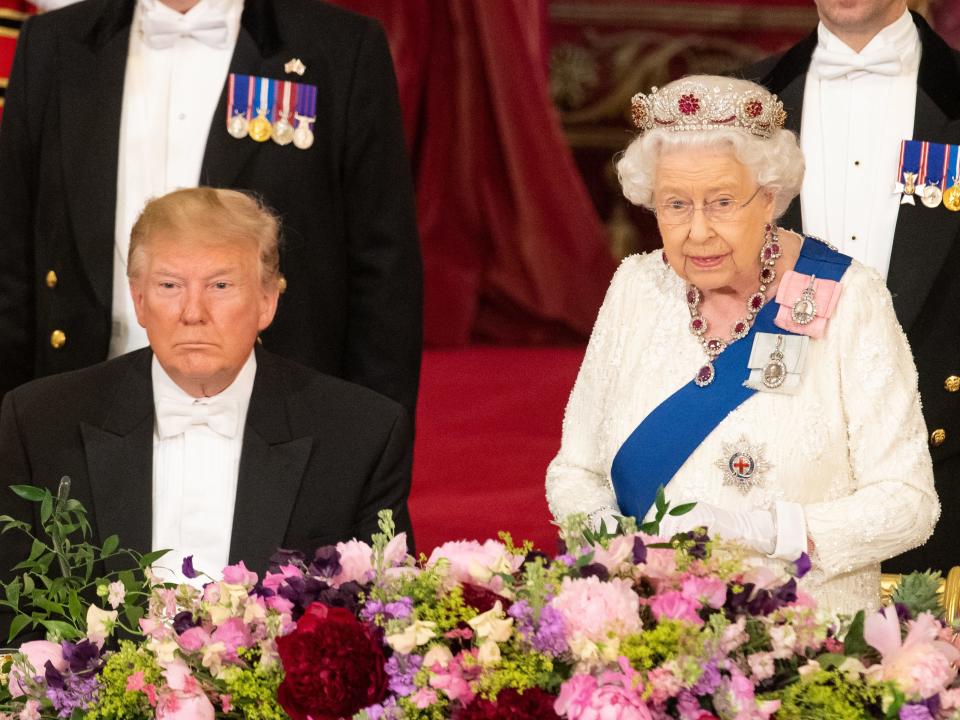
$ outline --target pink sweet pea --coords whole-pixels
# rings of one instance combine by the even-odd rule
[[[329,581],[335,588],[347,582],[352,581],[364,584],[373,578],[373,561],[372,548],[365,543],[354,539],[347,542],[337,543],[336,548],[340,556],[341,572]]]
[[[209,633],[201,627],[192,627],[187,630],[178,636],[177,641],[181,648],[189,652],[194,652],[212,642]]]
[[[288,577],[300,577],[304,574],[295,566],[291,565],[285,565],[280,567],[280,573],[266,573],[263,580],[263,587],[277,593],[279,588],[283,585]]]
[[[248,628],[241,618],[233,617],[226,619],[211,635],[213,642],[222,642],[225,648],[224,659],[234,662],[238,662],[237,649],[242,648],[249,648],[253,642]]]
[[[19,650],[26,658],[35,671],[35,675],[43,675],[46,662],[49,661],[57,671],[64,672],[68,665],[64,658],[60,644],[42,640],[23,643]],[[22,673],[15,667],[9,672],[8,687],[12,697],[20,697],[26,693],[26,688],[21,685]]]
[[[239,561],[236,565],[226,566],[223,571],[223,581],[230,584],[241,585],[249,589],[256,585],[258,578],[257,574],[252,572],[247,569],[243,561]]]
[[[699,602],[688,597],[682,592],[670,591],[654,596],[650,602],[650,607],[654,616],[658,621],[665,618],[685,621],[697,626],[703,625],[703,621],[697,613],[701,607]]]
[[[715,609],[721,608],[725,604],[727,589],[726,584],[721,579],[714,577],[688,577],[682,583],[682,592],[685,597],[707,605]]]

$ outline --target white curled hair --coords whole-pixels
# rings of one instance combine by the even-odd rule
[[[623,152],[617,162],[616,167],[624,196],[634,204],[653,209],[656,172],[661,155],[677,149],[690,149],[710,151],[729,150],[737,160],[749,169],[756,183],[774,196],[774,219],[780,217],[800,191],[804,173],[804,160],[796,135],[788,130],[776,130],[770,139],[759,138],[735,127],[679,132],[657,129],[638,135]]]

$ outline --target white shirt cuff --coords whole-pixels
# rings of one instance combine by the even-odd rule
[[[775,508],[776,544],[770,557],[788,561],[795,561],[807,548],[807,531],[805,515],[801,504],[792,502],[776,501]]]

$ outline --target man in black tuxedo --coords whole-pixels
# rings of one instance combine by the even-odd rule
[[[193,554],[196,567],[213,575],[229,562],[242,561],[261,574],[278,546],[310,553],[317,547],[356,537],[368,540],[377,529],[378,511],[392,509],[398,531],[412,532],[407,508],[412,454],[411,426],[401,405],[358,385],[327,376],[256,347],[257,334],[271,322],[278,298],[277,221],[251,198],[237,191],[196,188],[173,193],[150,203],[133,231],[130,286],[138,316],[146,329],[151,346],[84,369],[32,381],[6,394],[0,413],[0,502],[1,513],[37,523],[39,508],[16,497],[7,486],[27,483],[55,489],[62,475],[72,478],[72,495],[87,507],[96,543],[118,533],[122,546],[142,551],[173,548],[160,565],[177,571],[183,558]],[[30,542],[10,531],[0,543],[0,581],[9,579],[11,568],[29,554]],[[7,619],[0,612],[0,637],[5,637]]]
[[[902,204],[894,183],[898,170],[900,140],[909,139],[939,143],[960,144],[960,54],[949,47],[918,14],[908,14],[904,0],[817,0],[821,22],[817,31],[784,53],[743,72],[781,97],[787,114],[787,126],[799,133],[808,163],[802,196],[790,207],[780,224],[823,237],[886,276],[897,315],[914,351],[930,447],[943,514],[932,538],[924,546],[884,563],[885,572],[903,572],[930,567],[945,570],[958,563],[956,526],[960,520],[960,333],[957,311],[960,306],[960,214],[942,205]],[[955,168],[949,168],[946,186],[950,187]],[[938,167],[929,178],[936,183],[941,175]]]
[[[180,187],[203,185],[254,191],[280,214],[284,227],[282,300],[275,321],[262,337],[263,346],[272,352],[370,388],[400,402],[413,417],[420,366],[422,283],[411,174],[405,150],[392,63],[384,36],[377,22],[315,0],[90,0],[28,20],[22,31],[9,84],[0,143],[0,394],[30,379],[87,366],[146,345],[124,288],[128,230],[146,201]],[[316,93],[312,123],[287,116],[288,124],[312,128],[312,146],[278,131],[263,143],[228,133],[230,74],[294,82]],[[255,116],[262,101],[258,93],[250,109]],[[272,105],[284,111],[279,91]]]

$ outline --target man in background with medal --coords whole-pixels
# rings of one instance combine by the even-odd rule
[[[763,62],[743,73],[776,93],[784,101],[788,127],[799,133],[807,167],[801,195],[781,221],[782,225],[838,243],[840,251],[877,270],[887,281],[897,316],[907,335],[914,353],[936,482],[944,514],[928,544],[883,564],[886,571],[899,572],[930,567],[946,571],[957,562],[960,515],[960,325],[956,308],[960,307],[960,137],[960,54],[949,47],[920,16],[909,12],[903,0],[816,0],[820,22],[815,32],[782,55]],[[861,338],[867,353],[872,339]],[[878,382],[883,378],[863,378],[863,383]]]
[[[22,30],[7,94],[3,129],[0,133],[0,394],[29,379],[91,365],[147,345],[125,286],[129,230],[147,200],[177,188],[204,185],[253,191],[281,216],[283,227],[281,302],[274,324],[261,335],[264,348],[314,368],[366,386],[400,402],[412,417],[415,409],[421,349],[422,276],[411,175],[405,149],[392,62],[384,35],[376,22],[316,0],[90,0],[27,20]]]

